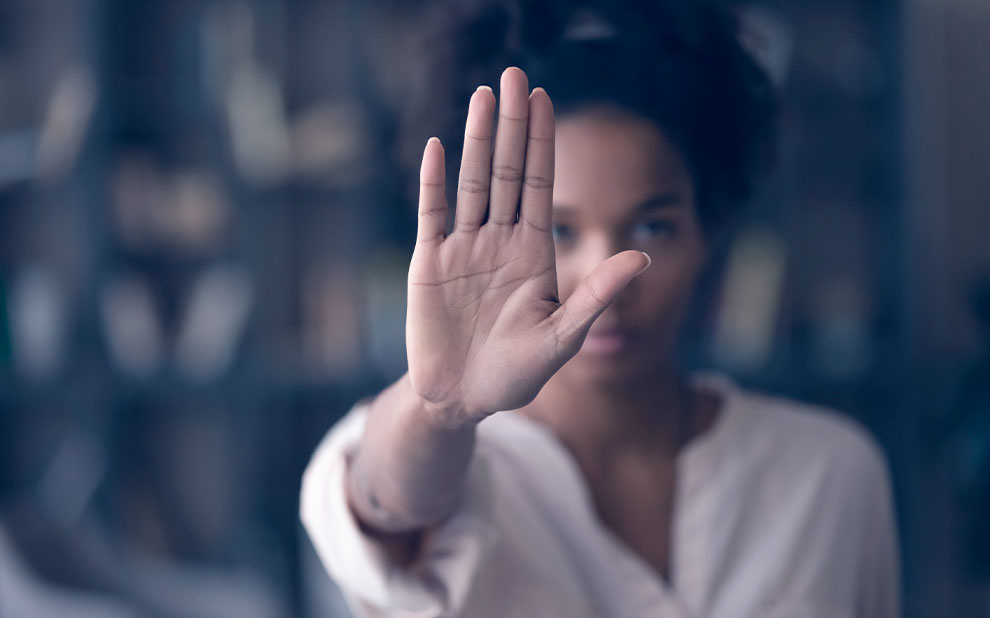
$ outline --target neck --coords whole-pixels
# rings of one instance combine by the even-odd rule
[[[579,380],[569,380],[563,371],[552,378],[525,412],[550,427],[570,448],[596,458],[606,458],[637,453],[673,457],[691,432],[693,404],[689,388],[673,370],[659,372],[639,382],[604,386]]]

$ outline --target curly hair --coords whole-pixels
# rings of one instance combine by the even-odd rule
[[[769,78],[740,42],[736,15],[726,4],[699,0],[623,0],[549,1],[504,0],[492,2],[462,2],[446,8],[439,27],[430,31],[421,91],[413,96],[406,121],[408,144],[404,150],[410,161],[418,161],[428,131],[439,136],[447,149],[448,179],[455,182],[469,97],[479,83],[497,86],[499,74],[506,66],[518,66],[528,73],[531,85],[544,87],[552,98],[558,118],[593,105],[610,105],[652,121],[684,157],[696,187],[698,217],[705,229],[714,230],[731,219],[750,195],[776,154],[777,98]]]

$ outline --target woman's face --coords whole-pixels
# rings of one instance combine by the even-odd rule
[[[616,252],[632,248],[646,252],[653,259],[650,267],[630,283],[595,322],[581,350],[560,372],[561,378],[600,382],[629,382],[668,368],[682,319],[707,252],[705,238],[697,216],[692,178],[682,157],[654,124],[635,115],[601,106],[561,117],[556,125],[556,158],[553,212],[559,294],[563,302],[592,269]]]

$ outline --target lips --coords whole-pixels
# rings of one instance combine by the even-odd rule
[[[586,338],[582,346],[581,351],[586,353],[606,355],[619,353],[629,347],[633,340],[632,334],[628,331],[617,329],[592,329]]]

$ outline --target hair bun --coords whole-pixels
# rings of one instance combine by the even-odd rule
[[[590,41],[613,40],[619,35],[615,26],[604,18],[598,13],[590,9],[580,9],[575,12],[565,26],[562,33],[562,39],[569,41]]]
[[[546,87],[559,117],[593,104],[609,104],[654,122],[682,154],[696,182],[699,214],[703,224],[714,226],[726,219],[735,205],[745,201],[775,155],[777,95],[767,76],[739,40],[736,17],[721,0],[620,0],[548,1],[504,0],[456,4],[427,48],[432,62],[422,88],[403,109],[412,110],[405,126],[413,128],[405,151],[412,170],[420,154],[422,141],[431,134],[441,134],[448,152],[449,178],[454,182],[468,100],[479,83],[496,84],[505,66],[517,65],[529,74],[531,84]]]

